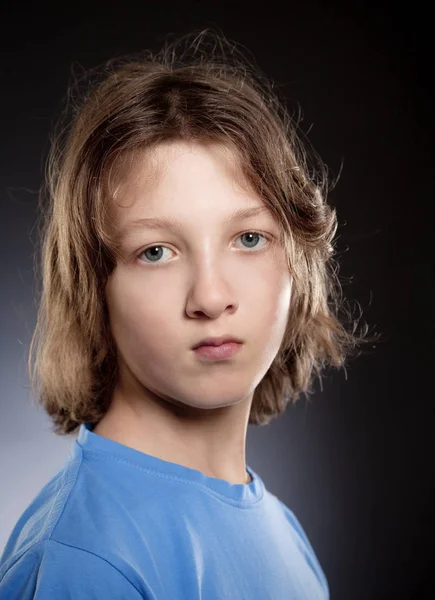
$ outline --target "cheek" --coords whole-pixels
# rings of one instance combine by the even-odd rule
[[[171,297],[167,290],[163,290],[160,295],[156,292],[155,288],[144,286],[130,277],[115,273],[107,283],[106,290],[106,296],[109,312],[111,329],[118,346],[126,348],[127,346],[143,350],[150,348],[158,352],[159,345],[167,351],[170,335],[169,329],[170,323],[169,315],[174,314],[166,304]]]
[[[292,279],[289,273],[276,272],[270,271],[264,282],[260,293],[257,299],[257,314],[262,314],[263,318],[263,327],[269,329],[270,334],[280,336],[284,333],[287,324],[292,288]]]
[[[250,290],[251,294],[250,298],[255,298],[256,308],[256,312],[261,311],[261,307],[269,315],[272,320],[279,320],[282,316],[287,317],[288,310],[290,302],[292,287],[292,278],[285,260],[284,254],[277,252],[276,254],[268,257],[256,272],[248,273],[243,285],[242,297],[246,299],[249,297],[248,291]]]
[[[292,279],[289,273],[285,274],[276,272],[270,272],[267,282],[262,291],[262,294],[257,305],[257,317],[252,317],[252,332],[255,337],[254,342],[254,346],[257,350],[260,361],[255,368],[262,370],[269,368],[278,353],[283,341],[287,327],[288,321],[292,288]]]

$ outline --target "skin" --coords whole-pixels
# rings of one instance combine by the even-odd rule
[[[243,221],[226,225],[222,223],[235,209],[262,206],[264,202],[244,185],[236,167],[236,158],[222,146],[177,141],[159,145],[152,154],[144,152],[133,161],[124,161],[117,169],[117,188],[111,214],[113,230],[119,237],[122,256],[107,283],[106,294],[111,328],[118,352],[119,376],[108,412],[94,428],[95,433],[156,457],[200,471],[206,475],[243,485],[251,480],[246,470],[245,454],[248,419],[254,391],[276,356],[285,332],[291,295],[292,282],[278,238],[280,229],[269,211]],[[235,357],[220,361],[208,361],[191,350],[203,337],[233,334],[244,342]],[[182,221],[183,229],[178,234],[166,229],[137,228],[121,235],[127,225],[138,218],[162,216]],[[267,237],[246,237],[247,232],[257,232]],[[161,250],[149,250],[158,245]]]

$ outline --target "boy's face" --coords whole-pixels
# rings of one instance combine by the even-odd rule
[[[217,146],[190,144],[179,141],[157,147],[152,156],[144,154],[132,164],[121,164],[112,215],[119,237],[123,256],[109,278],[106,289],[111,328],[118,350],[120,365],[120,385],[128,392],[129,381],[142,391],[145,398],[151,393],[172,404],[209,409],[231,405],[250,398],[276,356],[282,341],[287,322],[292,282],[286,263],[284,251],[278,241],[280,230],[268,210],[242,221],[223,222],[237,210],[265,206],[257,195],[238,186],[235,160]],[[192,348],[204,337],[217,337],[225,334],[235,336],[244,341],[237,354],[227,360],[211,361],[200,357]],[[181,222],[180,230],[148,228],[143,224],[132,228],[130,223],[143,218],[165,218]],[[248,236],[248,232],[259,232],[260,236]]]

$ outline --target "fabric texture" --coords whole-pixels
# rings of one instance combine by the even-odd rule
[[[327,580],[303,529],[292,511],[265,488],[262,478],[247,465],[252,481],[247,484],[235,484],[205,475],[201,472],[138,451],[92,432],[92,423],[82,424],[64,466],[42,489],[16,523],[0,559],[0,600],[142,600],[329,600],[329,592]]]

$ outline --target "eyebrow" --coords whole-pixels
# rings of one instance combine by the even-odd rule
[[[178,220],[169,219],[165,217],[150,217],[148,218],[142,218],[129,222],[121,230],[119,234],[119,238],[123,238],[129,232],[139,229],[166,229],[175,233],[180,232],[183,228],[183,224]],[[258,215],[265,212],[269,212],[267,207],[263,205],[258,207],[239,209],[236,210],[223,221],[224,226],[234,222],[239,222]]]

